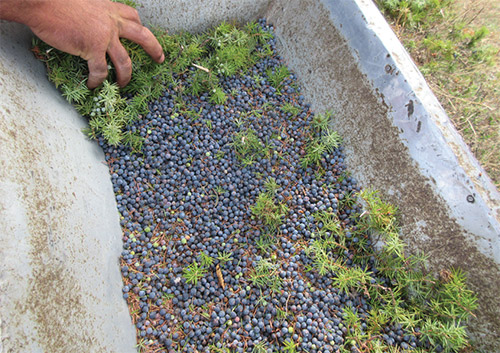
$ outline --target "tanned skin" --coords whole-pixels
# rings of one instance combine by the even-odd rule
[[[50,45],[62,51],[82,57],[88,62],[89,74],[87,85],[91,89],[100,85],[107,78],[108,67],[106,59],[106,53],[113,63],[116,70],[118,84],[122,87],[128,84],[131,78],[132,66],[130,57],[120,42],[120,38],[126,38],[142,46],[155,62],[162,63],[164,60],[164,54],[161,46],[151,31],[142,25],[138,14],[136,10],[126,5],[105,0],[0,0],[0,19],[22,23],[30,27],[34,34]]]

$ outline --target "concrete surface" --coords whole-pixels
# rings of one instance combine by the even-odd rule
[[[0,275],[0,352],[9,353],[19,352],[72,353],[136,352],[135,329],[132,324],[125,301],[121,297],[122,281],[118,262],[121,249],[121,231],[113,192],[103,154],[97,144],[87,140],[80,130],[86,126],[86,121],[75,112],[47,80],[45,68],[29,51],[32,35],[23,25],[0,23]]]
[[[178,30],[201,31],[223,20],[242,22],[265,15],[275,25],[281,53],[298,77],[306,97],[316,111],[331,110],[335,113],[334,127],[344,137],[349,167],[362,186],[381,190],[384,197],[401,208],[402,233],[412,250],[424,250],[429,254],[433,270],[454,266],[465,269],[469,275],[469,283],[478,294],[480,306],[470,332],[486,352],[500,352],[500,293],[499,243],[500,196],[463,142],[406,52],[370,0],[335,1],[331,0],[185,1],[142,0],[139,12],[144,23]],[[42,67],[27,53],[29,34],[13,25],[1,24],[2,42],[0,53],[1,86],[0,97],[0,233],[2,264],[0,282],[0,311],[2,344],[15,352],[16,343],[27,342],[34,352],[81,351],[125,352],[133,347],[133,330],[121,297],[118,261],[120,232],[107,168],[101,163],[102,154],[95,145],[85,140],[78,130],[85,125],[46,80]],[[109,301],[116,308],[105,311]],[[68,349],[59,348],[59,344],[68,344]],[[71,347],[91,347],[74,351]],[[120,348],[108,348],[121,342]]]
[[[200,32],[217,25],[222,21],[240,23],[244,23],[262,17],[269,3],[269,0],[215,0],[205,1],[167,0],[140,0],[137,9],[141,17],[142,22],[153,27],[158,26],[165,28],[172,32],[177,32],[185,30],[192,32]]]

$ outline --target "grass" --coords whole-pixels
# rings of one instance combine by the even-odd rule
[[[500,50],[500,27],[498,23],[500,7],[490,0],[475,2],[469,0],[453,1],[424,0],[420,1],[375,0],[379,7],[384,13],[398,36],[405,46],[423,74],[456,128],[498,188],[500,184],[500,112],[500,64],[498,59]]]

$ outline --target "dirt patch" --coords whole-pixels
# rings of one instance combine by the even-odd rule
[[[61,240],[61,234],[67,232],[65,225],[67,200],[65,199],[63,190],[58,190],[51,182],[51,177],[43,172],[50,163],[44,137],[35,130],[27,129],[23,122],[12,121],[8,126],[3,118],[0,122],[1,129],[10,137],[9,143],[2,143],[7,148],[12,159],[16,161],[17,167],[6,165],[1,176],[3,181],[11,180],[19,186],[21,200],[25,214],[29,236],[29,263],[31,270],[28,287],[24,296],[14,304],[16,309],[7,322],[22,324],[27,316],[33,318],[33,328],[38,336],[37,342],[45,352],[54,352],[87,351],[98,344],[88,330],[76,323],[84,323],[88,313],[78,294],[82,291],[78,286],[78,282],[67,268],[67,262],[71,260],[65,257],[65,253],[58,250]],[[7,338],[4,342],[6,350],[10,351],[15,347],[29,347],[33,339],[32,333],[29,338],[20,336]],[[35,114],[28,112],[23,118],[24,122]],[[18,99],[12,101],[23,101]]]
[[[459,15],[465,18],[470,18],[470,24],[476,26],[483,26],[487,27],[490,33],[485,40],[487,44],[500,48],[500,2],[496,0],[456,0],[454,6],[457,10]],[[497,70],[499,67],[500,63],[497,63]]]

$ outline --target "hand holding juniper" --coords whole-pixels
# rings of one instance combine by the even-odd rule
[[[136,10],[126,5],[105,0],[1,0],[0,5],[0,18],[25,24],[42,40],[60,50],[70,54],[79,56],[88,61],[89,73],[87,84],[88,88],[94,88],[100,85],[107,77],[108,69],[106,54],[108,54],[116,69],[118,84],[123,87],[131,80],[132,66],[130,57],[120,42],[120,38],[126,38],[142,46],[145,50],[156,62],[160,63],[164,61],[164,53],[158,41],[150,31],[142,25]]]

